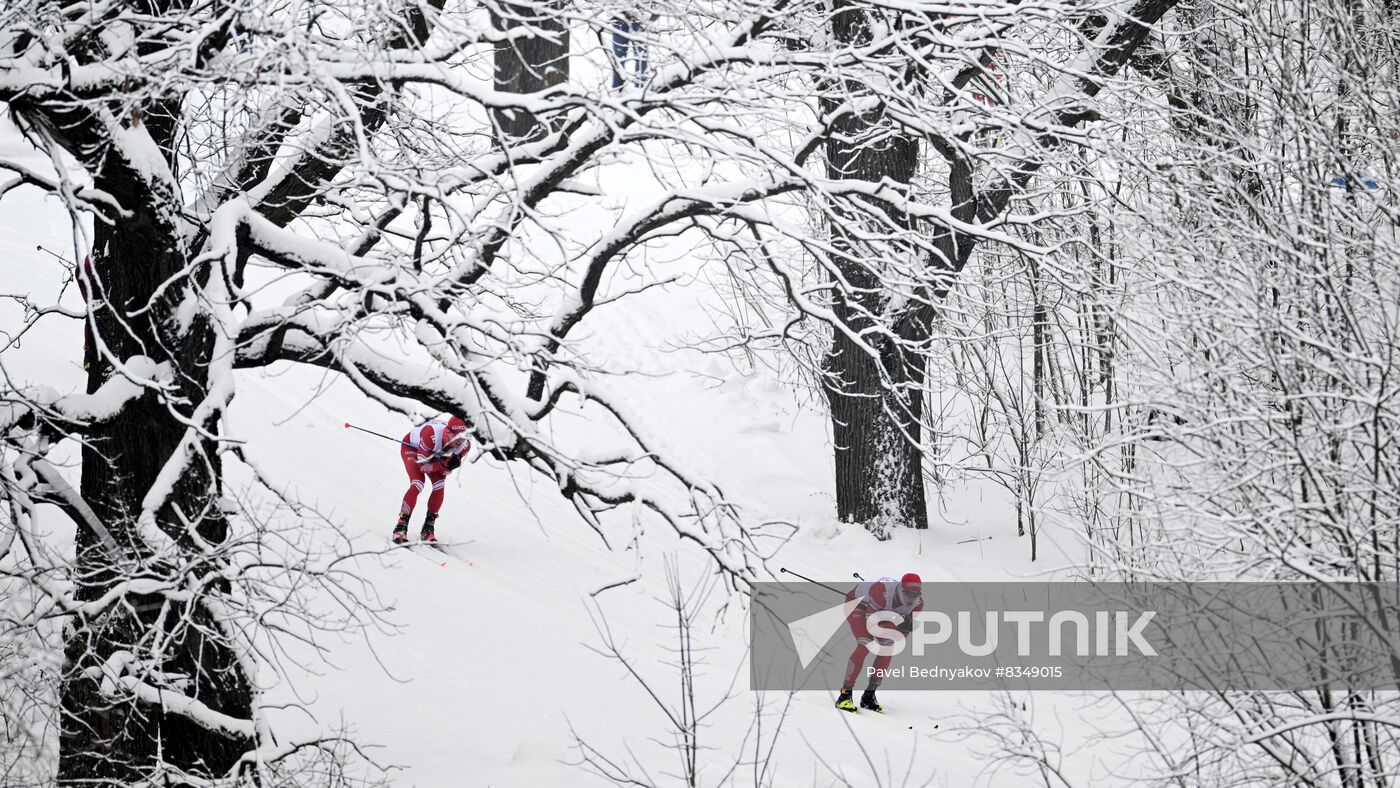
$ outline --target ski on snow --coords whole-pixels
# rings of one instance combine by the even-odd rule
[[[460,542],[441,542],[437,541],[429,542],[418,540],[410,540],[399,543],[390,540],[391,546],[404,548],[423,547],[428,548],[443,556],[454,558],[465,563],[470,566],[475,566],[474,562],[459,555],[449,549],[471,544],[473,540],[468,540]],[[425,558],[431,558],[426,552],[410,550],[410,552],[417,552]]]

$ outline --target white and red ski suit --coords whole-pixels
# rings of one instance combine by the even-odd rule
[[[853,688],[863,666],[867,653],[873,651],[871,643],[875,641],[868,628],[867,617],[881,611],[891,611],[906,617],[923,610],[924,602],[921,594],[908,599],[899,593],[901,582],[892,578],[885,577],[878,580],[862,582],[847,593],[846,601],[856,603],[847,616],[848,623],[858,643],[850,657],[842,688],[848,690]],[[876,654],[873,666],[878,672],[887,669],[891,662],[892,656]],[[884,675],[877,672],[870,682],[871,690],[880,683],[879,676]],[[892,645],[892,640],[879,638],[881,645]]]
[[[435,514],[440,508],[444,495],[445,480],[451,469],[447,464],[450,459],[460,460],[470,448],[466,423],[456,416],[445,419],[432,419],[412,429],[402,440],[401,456],[411,483],[403,498],[400,517],[405,519],[412,514],[419,494],[428,483],[432,486],[427,505],[430,514]]]

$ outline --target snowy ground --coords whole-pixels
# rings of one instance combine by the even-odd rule
[[[279,515],[309,543],[331,551],[363,553],[350,566],[386,604],[385,625],[355,637],[330,636],[321,641],[324,663],[295,646],[268,701],[288,705],[272,719],[288,735],[344,726],[402,786],[602,784],[580,768],[575,736],[656,785],[676,783],[678,764],[665,716],[620,664],[598,653],[602,620],[664,700],[678,699],[678,676],[669,663],[674,636],[663,602],[666,562],[674,561],[687,587],[711,573],[705,555],[648,521],[634,544],[626,517],[610,521],[611,547],[581,521],[548,483],[486,458],[450,479],[439,534],[454,545],[447,557],[385,544],[405,483],[394,445],[340,428],[348,420],[398,436],[409,426],[338,379],[311,370],[280,367],[242,375],[229,424],[262,469],[327,515],[330,523]],[[1037,577],[1075,553],[1072,535],[1043,534],[1064,548],[1033,564],[995,487],[950,489],[928,532],[902,532],[886,543],[834,522],[828,434],[821,411],[765,373],[748,377],[701,357],[659,351],[680,320],[660,292],[591,325],[595,338],[655,375],[638,384],[634,405],[646,408],[660,432],[704,467],[753,522],[785,520],[797,529],[768,561],[769,572],[785,566],[824,581],[916,571],[928,582]],[[795,694],[766,767],[774,785],[851,784],[1013,785],[1040,779],[995,770],[974,750],[945,736],[952,716],[992,706],[990,694],[888,693],[888,715],[836,713],[830,693]],[[730,696],[701,731],[703,784],[716,784],[737,763],[734,784],[753,784],[755,703],[767,703],[760,748],[765,750],[788,697],[748,691],[745,659],[747,620],[742,597],[719,589],[710,598],[700,631],[705,662],[698,693],[702,705]],[[0,293],[29,293],[37,304],[54,301],[59,262],[34,248],[41,243],[63,255],[73,253],[68,217],[57,204],[21,192],[6,197],[0,247]],[[10,373],[66,391],[81,388],[79,322],[54,315],[5,355]],[[1046,735],[1074,741],[1080,699],[1040,693],[1029,699],[1048,720]],[[0,301],[0,330],[12,330],[22,316],[13,301]],[[50,510],[40,527],[71,538],[72,525]],[[62,303],[78,306],[76,287],[69,284]],[[1070,764],[1086,775],[1092,757]]]

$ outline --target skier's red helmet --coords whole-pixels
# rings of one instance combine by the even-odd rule
[[[448,452],[466,444],[469,439],[468,434],[468,426],[464,419],[457,416],[451,416],[448,420],[447,425],[444,429],[443,448]]]
[[[913,572],[904,574],[900,582],[899,589],[901,596],[906,600],[912,600],[921,597],[922,589],[921,579],[919,575]]]

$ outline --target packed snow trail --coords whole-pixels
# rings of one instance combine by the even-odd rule
[[[675,754],[649,740],[670,741],[664,717],[618,663],[596,652],[602,643],[594,622],[603,620],[664,697],[675,696],[674,635],[666,626],[674,615],[664,604],[664,561],[674,556],[685,585],[714,570],[707,557],[663,528],[645,528],[637,544],[607,548],[548,485],[488,458],[450,475],[438,533],[448,544],[443,556],[416,544],[403,551],[386,544],[405,477],[393,446],[344,430],[328,414],[355,411],[353,420],[392,435],[402,421],[364,401],[343,381],[326,382],[308,370],[286,370],[276,387],[245,379],[230,418],[265,468],[295,479],[298,495],[327,506],[355,547],[370,551],[353,565],[393,607],[390,617],[400,629],[336,645],[330,658],[341,670],[307,674],[280,690],[292,696],[297,688],[323,721],[343,718],[363,740],[384,744],[385,760],[405,765],[401,784],[448,785],[466,768],[478,784],[578,785],[581,773],[571,728],[590,745],[625,760],[629,747],[655,776],[674,768]],[[867,574],[918,571],[927,581],[987,576],[975,544],[957,546],[958,532],[902,533],[882,544],[863,531],[817,518],[830,505],[819,492],[826,479],[822,435],[806,415],[786,416],[800,429],[758,434],[774,451],[754,451],[754,433],[732,436],[773,415],[749,406],[746,423],[734,423],[733,399],[743,399],[748,382],[735,379],[711,402],[693,398],[684,406],[692,418],[670,422],[710,436],[691,436],[736,489],[763,490],[753,507],[788,512],[803,527],[769,564],[801,566],[814,578],[839,582],[857,568]],[[943,693],[886,693],[882,716],[863,711],[849,731],[834,708],[831,693],[803,692],[793,697],[783,738],[772,756],[780,786],[837,781],[817,762],[817,752],[859,784],[862,746],[880,763],[913,764],[913,774],[969,785],[984,766],[973,754],[933,739],[943,715],[980,696]],[[711,751],[704,769],[716,778],[731,766],[753,715],[754,693],[748,692],[745,656],[748,623],[741,605],[732,605],[704,634],[706,660],[699,693],[710,702],[733,692],[701,734]],[[324,462],[275,450],[297,435],[306,435]],[[656,381],[655,400],[681,396],[688,381]],[[614,517],[609,526],[630,535],[632,524]],[[782,693],[767,693],[776,714]],[[291,385],[285,377],[307,376],[304,385]],[[732,434],[715,440],[716,424]],[[733,600],[719,594],[713,608]]]

